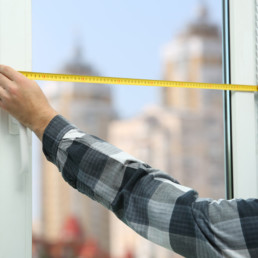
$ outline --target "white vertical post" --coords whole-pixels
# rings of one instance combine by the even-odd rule
[[[31,135],[19,125],[17,121],[15,120],[2,110],[0,110],[0,258],[27,258],[31,257],[32,241],[32,237],[31,192]],[[18,70],[31,70],[31,0],[0,0],[0,63],[10,66]]]
[[[258,195],[257,151],[257,134],[256,119],[257,113],[254,93],[248,93],[232,92],[232,132],[233,138],[232,142],[233,148],[233,170],[234,192],[234,197],[241,198],[257,197]],[[256,85],[256,30],[255,15],[256,11],[255,0],[230,0],[230,39],[231,71],[231,84],[245,84]]]

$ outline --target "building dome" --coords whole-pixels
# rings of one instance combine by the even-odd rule
[[[72,87],[72,93],[75,98],[80,98],[93,99],[91,100],[98,99],[96,100],[105,99],[103,100],[109,99],[110,101],[111,96],[111,92],[110,88],[105,85],[98,84],[82,83],[76,83],[76,87]],[[85,62],[84,59],[82,47],[78,45],[79,46],[75,47],[73,56],[71,60],[66,63],[62,69],[62,72],[68,74],[88,75],[91,76],[99,76],[98,72],[90,65]]]
[[[208,7],[204,3],[203,1],[200,1],[198,5],[196,6],[194,14],[194,18],[187,24],[181,35],[186,37],[193,36],[215,37],[221,36],[220,35],[220,33],[216,24],[212,23],[210,19],[210,15]]]

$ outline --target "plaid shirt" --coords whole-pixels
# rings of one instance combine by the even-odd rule
[[[100,139],[80,131],[61,116],[56,116],[50,123],[44,132],[43,141],[43,150],[48,160],[54,163],[60,170],[64,179],[73,187],[82,193],[99,202],[116,214],[118,218],[142,236],[158,244],[187,257],[235,257],[258,257],[258,199],[244,199],[223,200],[199,199],[197,191],[181,185],[167,174],[150,166]]]

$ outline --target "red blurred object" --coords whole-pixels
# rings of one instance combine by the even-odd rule
[[[60,235],[59,240],[53,242],[49,242],[40,237],[33,236],[33,241],[32,245],[33,249],[33,257],[59,258],[71,257],[84,258],[110,258],[110,255],[99,247],[98,243],[95,239],[91,238],[84,238],[84,233],[80,225],[79,220],[75,216],[71,215],[66,220],[61,231]],[[127,258],[131,258],[130,256]]]
[[[72,216],[69,216],[65,222],[62,230],[61,231],[60,240],[63,241],[67,242],[82,241],[83,239],[83,233],[82,229],[78,220],[75,216],[71,215]]]

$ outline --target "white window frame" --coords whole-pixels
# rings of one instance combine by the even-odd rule
[[[230,122],[232,128],[227,128],[227,138],[231,140],[225,150],[228,165],[227,170],[229,181],[228,188],[232,187],[232,191],[233,195],[228,197],[241,198],[256,198],[258,195],[258,190],[257,151],[257,105],[256,94],[253,92],[231,92],[228,99],[227,107],[231,114]],[[257,0],[224,0],[223,5],[228,4],[228,17],[229,27],[228,34],[230,38],[229,43],[229,69],[229,79],[232,84],[240,84],[257,85],[256,76],[256,61],[257,57],[256,50],[256,10]],[[230,167],[232,168],[233,174],[233,178],[230,177]]]
[[[31,134],[14,119],[1,109],[0,112],[0,205],[1,209],[0,220],[0,257],[17,258],[27,258],[32,257],[32,189],[31,162]],[[31,70],[31,0],[0,0],[0,63],[10,66],[17,70]]]

